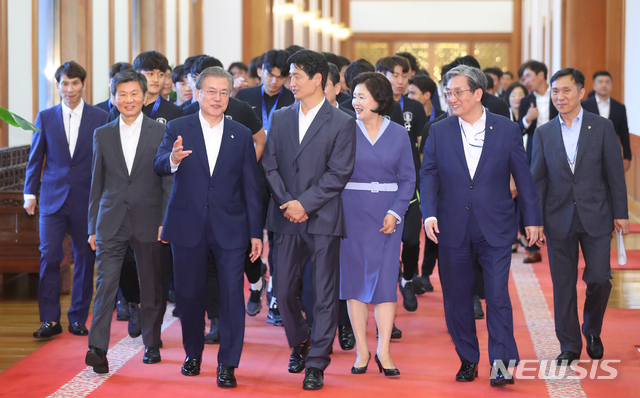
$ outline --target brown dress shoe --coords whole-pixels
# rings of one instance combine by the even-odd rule
[[[523,261],[523,263],[535,263],[543,261],[541,256],[540,251],[532,251]]]

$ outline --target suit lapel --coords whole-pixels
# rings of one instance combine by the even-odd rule
[[[202,127],[200,123],[199,116],[199,112],[191,117],[190,123],[193,128],[189,131],[191,132],[190,137],[194,144],[194,148],[185,148],[185,150],[193,150],[197,155],[200,159],[205,170],[208,176],[210,175],[209,165],[203,133]],[[184,136],[183,138],[183,146],[184,144]]]
[[[74,153],[80,148],[81,148],[89,142],[92,142],[93,136],[94,131],[87,131],[86,127],[89,123],[92,116],[88,104],[85,103],[84,109],[82,114],[81,121],[78,132],[78,135],[75,148]]]
[[[225,120],[225,121],[221,143],[213,173],[211,177],[215,177],[216,175],[222,167],[222,165],[228,154],[231,150],[231,146],[232,146],[235,140],[233,137],[233,127],[229,121],[230,120]]]
[[[311,124],[307,130],[304,136],[302,141],[298,147],[296,154],[296,159],[301,152],[308,144],[319,131],[324,124],[329,120],[330,116],[330,105],[326,99],[322,107],[318,111]]]
[[[131,175],[133,175],[141,161],[141,157],[147,146],[150,140],[151,126],[147,117],[143,115],[143,119],[141,127],[140,134],[135,154],[134,161],[132,166]]]
[[[112,131],[110,135],[111,136],[111,140],[116,158],[118,159],[118,163],[120,164],[125,175],[129,175],[123,151],[119,128],[120,118],[118,117],[113,123],[112,127]]]
[[[451,130],[452,144],[457,155],[461,163],[463,170],[465,170],[467,176],[470,181],[471,178],[465,156],[464,151],[462,138],[460,128],[459,121],[459,117],[450,118]]]
[[[553,139],[552,146],[557,153],[560,160],[559,163],[563,166],[560,166],[570,173],[572,173],[568,161],[565,146],[560,123],[560,116],[556,116],[555,118],[551,119],[549,123],[552,123],[553,129],[553,133],[552,135]]]
[[[593,119],[591,115],[587,112],[583,111],[583,117],[578,143],[576,164],[575,167],[577,168],[586,150],[592,136],[591,131]]]
[[[69,143],[65,129],[63,119],[63,115],[62,104],[59,104],[56,112],[54,112],[55,117],[55,121],[59,127],[59,132],[57,139],[62,143],[64,148],[63,153],[70,162],[71,156],[69,148]]]
[[[299,135],[299,109],[301,105],[299,101],[289,109],[289,114],[287,118],[289,126],[289,133],[295,149],[300,146]]]
[[[495,132],[492,130],[497,120],[490,112],[486,111],[485,133],[485,137],[481,154],[474,176],[478,176],[483,166],[487,162],[487,158],[489,158],[493,149],[495,145]]]

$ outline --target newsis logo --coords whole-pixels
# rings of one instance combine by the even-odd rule
[[[621,360],[574,360],[568,367],[566,363],[559,367],[555,359],[550,360],[544,359],[542,360],[521,360],[516,368],[515,360],[511,360],[507,367],[501,362],[496,362],[496,366],[492,367],[491,379],[495,379],[498,371],[505,375],[508,380],[512,377],[516,379],[525,380],[539,379],[546,380],[580,380],[587,379],[608,380],[617,378],[618,370],[611,366],[621,362]],[[515,372],[511,375],[507,369],[515,367]]]

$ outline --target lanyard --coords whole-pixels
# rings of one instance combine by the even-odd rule
[[[436,112],[435,106],[434,108],[432,105],[432,110],[429,121],[431,121],[435,118]]]
[[[400,104],[402,111],[404,107],[404,97],[405,96],[401,95],[399,101],[398,101]]]
[[[468,140],[466,133],[461,123],[460,126],[460,127],[465,138],[465,141],[467,141],[467,144],[473,147],[478,148],[483,148],[483,145],[479,145],[471,144]],[[476,137],[484,132],[485,132],[486,128],[479,132],[474,135],[474,139],[477,141],[480,141],[484,142],[484,139],[480,140],[477,139]]]
[[[576,148],[572,160],[567,154],[567,158],[570,168],[573,174],[575,172],[575,168],[577,157],[580,136],[578,136],[578,140],[576,144]]]
[[[111,98],[109,98],[107,102],[108,107],[109,111],[110,113],[113,106],[111,102]]]
[[[270,119],[274,111],[276,110],[279,98],[280,98],[283,92],[284,87],[282,87],[274,104],[269,113],[267,114],[265,101],[264,96],[264,85],[261,86],[262,98],[262,117],[263,129],[265,130],[265,134],[267,134]]]
[[[161,98],[160,94],[155,102],[155,103],[151,112],[150,118],[153,118],[154,113],[155,114],[159,107],[162,100],[162,96]]]

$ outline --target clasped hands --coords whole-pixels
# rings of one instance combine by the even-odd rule
[[[280,210],[286,210],[283,216],[291,222],[296,223],[301,223],[307,221],[309,217],[306,212],[306,211],[298,200],[292,200],[280,206]]]

